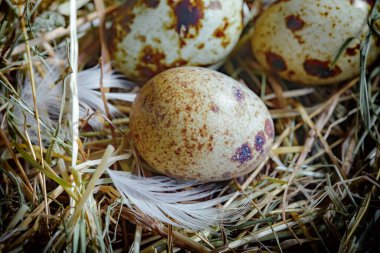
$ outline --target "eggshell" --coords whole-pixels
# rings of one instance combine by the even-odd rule
[[[217,63],[227,56],[237,42],[243,27],[242,18],[243,0],[170,0],[164,1],[152,0],[128,1],[114,14],[114,20],[110,34],[110,51],[116,68],[130,78],[136,80],[146,80],[158,73],[170,68],[184,65],[201,66],[207,66]]]
[[[135,146],[146,162],[159,172],[178,179],[209,181],[227,180],[250,172],[265,158],[273,142],[274,130],[272,119],[266,107],[259,97],[248,88],[237,81],[223,74],[210,69],[195,67],[178,67],[158,74],[144,85],[133,104],[130,119],[130,131]]]
[[[359,67],[360,41],[364,39],[368,27],[364,26],[368,13],[368,8],[361,7],[357,8],[359,1],[337,0],[290,0],[286,1],[277,1],[265,10],[257,20],[252,40],[252,49],[258,61],[267,69],[279,75],[285,79],[305,84],[326,84],[343,81],[358,75],[360,71]],[[336,64],[332,66],[333,60],[346,40],[359,35],[360,39],[356,39],[350,43],[340,56]],[[369,54],[368,64],[372,62],[377,58],[379,50],[372,40],[372,49]]]

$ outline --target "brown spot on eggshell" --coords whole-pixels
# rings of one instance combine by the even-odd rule
[[[284,71],[287,70],[286,62],[284,60],[281,56],[275,53],[271,52],[266,52],[265,54],[266,60],[269,66],[273,71],[278,72]]]
[[[304,60],[303,67],[305,71],[305,72],[312,76],[314,76],[322,79],[329,78],[339,75],[342,71],[339,67],[340,66],[336,65],[332,68],[330,68],[331,61],[322,61],[315,59],[309,59],[305,61]]]
[[[158,49],[148,45],[143,48],[141,52],[140,51],[139,63],[136,67],[136,68],[139,72],[141,76],[150,77],[148,78],[152,77],[158,73],[170,68],[179,66],[186,65],[187,62],[183,60],[179,60],[175,61],[171,64],[166,64],[165,60],[166,56],[165,53],[162,52]]]
[[[296,31],[300,30],[304,27],[305,23],[299,16],[300,15],[290,15],[286,17],[286,27],[292,31]]]
[[[301,35],[294,33],[293,34],[294,38],[298,41],[298,43],[302,45],[302,44],[306,43],[305,42]]]
[[[228,37],[224,37],[224,38],[221,43],[222,47],[225,48],[230,44],[230,39]]]
[[[156,37],[155,36],[152,40],[156,43],[160,44],[161,42],[162,41],[158,38]]]
[[[147,6],[151,8],[155,8],[159,5],[160,1],[161,0],[144,0],[143,3]]]
[[[117,42],[122,40],[131,30],[131,23],[132,25],[134,18],[135,20],[135,15],[132,10],[135,5],[136,5],[138,1],[136,0],[130,0],[132,1],[127,1],[115,11],[112,15],[112,19],[114,24],[118,24],[108,31],[107,42],[111,55],[115,50],[116,52],[115,47],[117,44]]]
[[[205,124],[200,128],[199,129],[199,133],[201,137],[205,137],[208,135],[207,126]]]
[[[230,39],[225,33],[229,26],[228,18],[226,17],[224,17],[223,20],[224,24],[216,29],[213,34],[214,37],[220,39],[221,39],[221,43],[222,47],[226,48],[229,44],[230,43]]]
[[[187,44],[185,40],[181,38],[180,37],[179,44],[180,48],[182,48],[186,46]]]
[[[135,142],[140,142],[141,140],[140,139],[140,135],[138,134],[133,134],[133,138]]]
[[[181,153],[181,149],[179,146],[175,151],[174,153],[177,155],[180,155]]]
[[[214,31],[213,35],[214,37],[219,38],[223,38],[224,36],[224,26],[218,28]]]
[[[174,27],[178,34],[183,38],[194,38],[198,33],[202,25],[201,21],[204,16],[204,5],[202,0],[191,0],[193,1],[188,0],[178,1],[168,0],[168,4],[172,7],[173,11],[174,11],[175,23]]]
[[[137,34],[136,39],[139,40],[144,43],[146,42],[146,37],[143,35],[138,35]]]
[[[205,44],[203,43],[199,43],[197,46],[198,49],[200,49],[204,48]]]
[[[136,68],[140,75],[146,77],[152,77],[158,73],[157,71],[153,70],[153,68],[148,66],[146,66],[138,65]]]
[[[143,48],[140,59],[141,61],[142,62],[146,64],[152,64],[156,66],[159,66],[161,61],[166,58],[165,53],[164,53],[156,49],[155,49],[148,45]]]
[[[347,55],[352,56],[354,56],[358,54],[360,50],[360,44],[358,43],[355,47],[347,48],[346,47],[346,51]]]
[[[164,53],[150,46],[145,46],[141,52],[140,53],[140,62],[138,66],[137,65],[137,69],[140,73],[140,75],[145,76],[151,77],[158,73],[159,71],[163,66],[163,61],[166,57]]]
[[[293,75],[294,77],[295,73],[292,69],[291,71],[289,71],[287,75],[288,75],[289,78],[292,78]]]

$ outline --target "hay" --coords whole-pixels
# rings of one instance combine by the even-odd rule
[[[342,83],[325,87],[302,87],[282,80],[264,71],[247,50],[250,34],[253,30],[248,26],[238,45],[221,70],[244,83],[262,97],[275,121],[276,135],[275,143],[267,160],[249,175],[219,184],[223,189],[219,195],[233,194],[224,205],[228,206],[251,198],[249,210],[234,224],[216,226],[206,230],[196,232],[175,228],[157,221],[138,210],[121,204],[120,195],[107,178],[102,176],[112,152],[111,144],[117,148],[114,154],[129,153],[127,157],[114,161],[114,169],[150,175],[131,147],[128,135],[128,119],[131,103],[118,101],[111,102],[125,116],[112,119],[105,94],[107,88],[100,89],[106,113],[95,112],[77,126],[64,117],[66,112],[60,110],[57,115],[57,124],[50,125],[39,118],[42,112],[37,110],[38,96],[35,83],[46,75],[47,59],[55,56],[58,48],[70,51],[77,36],[79,43],[79,59],[73,52],[68,59],[63,59],[70,67],[60,79],[67,86],[77,63],[81,69],[98,63],[100,54],[107,63],[109,57],[102,41],[97,43],[99,20],[118,6],[110,1],[84,1],[76,19],[69,19],[69,5],[61,1],[7,1],[0,1],[0,127],[0,252],[38,251],[53,252],[69,251],[134,252],[178,252],[186,250],[197,252],[314,251],[338,252],[375,251],[379,249],[379,181],[380,131],[378,122],[380,111],[379,87],[380,71],[378,64],[367,70],[365,60],[368,50],[368,40],[363,42],[361,53],[362,67],[360,77]],[[29,106],[22,98],[23,85],[30,84],[33,104]],[[86,160],[102,159],[98,166],[84,169],[79,168]],[[71,140],[61,131],[65,128],[77,131],[78,137]],[[373,13],[371,36],[379,34],[376,28],[377,13]],[[103,127],[94,130],[87,125],[94,117]],[[89,41],[96,45],[88,47]],[[137,87],[128,92],[137,92]],[[63,100],[61,109],[65,107]]]

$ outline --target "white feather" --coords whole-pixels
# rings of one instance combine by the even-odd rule
[[[106,112],[100,90],[100,86],[101,70],[99,66],[95,66],[95,67],[79,72],[78,77],[78,90],[80,106],[80,115],[82,119],[86,118],[93,129],[101,129],[102,124],[97,117],[92,117],[95,111],[97,111],[106,114]],[[121,88],[125,89],[133,87],[134,84],[124,79],[113,71],[103,72],[103,88]],[[136,94],[132,93],[119,93],[107,92],[105,95],[107,99],[117,99],[129,102],[133,102]],[[115,106],[109,103],[107,105],[112,116],[114,117],[122,115]],[[109,65],[105,65],[105,70],[109,69]]]
[[[81,88],[89,90],[99,89],[100,88],[99,81],[100,83],[101,74],[99,65],[79,72],[78,76],[78,80],[80,83]],[[134,85],[133,83],[123,79],[123,76],[118,74],[113,71],[109,71],[109,66],[107,63],[104,67],[103,80],[103,87],[108,88],[124,88],[122,89],[133,87]]]
[[[95,66],[95,67],[82,71],[78,74],[79,92],[79,99],[81,104],[85,104],[91,107],[92,109],[97,110],[105,114],[104,102],[101,97],[100,86],[101,70],[99,66]],[[121,76],[112,71],[107,72],[103,73],[103,88],[122,88],[124,89],[133,87],[134,85],[130,82],[121,78]],[[135,94],[131,93],[115,93],[109,92],[105,94],[108,99],[118,99],[130,102],[133,102]],[[120,113],[116,108],[110,104],[108,105],[110,112],[114,117]],[[107,64],[104,69],[109,69]],[[122,94],[124,95],[117,95]]]
[[[35,75],[37,108],[39,112],[39,117],[41,125],[41,135],[43,142],[47,141],[54,132],[53,128],[55,125],[54,119],[58,118],[62,99],[62,91],[60,85],[54,85],[54,83],[59,77],[57,69],[51,67],[43,78],[37,73]],[[30,138],[33,143],[38,143],[36,121],[34,115],[34,105],[30,81],[27,77],[22,88],[20,98],[11,97],[12,104],[16,105],[14,110],[15,120],[18,124],[21,132],[25,123],[29,127],[27,130]]]
[[[107,170],[115,186],[125,199],[125,203],[130,207],[134,205],[144,213],[161,221],[177,227],[194,230],[198,230],[205,229],[223,222],[230,222],[236,220],[245,211],[248,201],[242,201],[239,205],[225,209],[216,206],[226,201],[231,197],[229,195],[209,200],[203,200],[204,198],[209,197],[219,190],[214,185],[206,184],[202,184],[195,182],[179,182],[166,177],[161,177],[145,178],[134,176],[129,173],[111,170]]]
[[[107,99],[116,99],[125,101],[129,102],[133,102],[135,99],[137,94],[135,93],[107,93],[106,95]]]
[[[60,85],[54,85],[54,82],[58,79],[59,75],[56,70],[57,69],[53,68],[48,70],[46,74],[43,78],[37,74],[35,75],[36,87],[36,96],[37,106],[39,113],[40,119],[48,125],[52,124],[49,114],[56,116],[58,117],[61,103],[62,90]],[[21,100],[30,108],[34,108],[33,99],[30,81],[29,79],[26,79],[21,94]],[[36,124],[35,120],[33,116],[27,115],[26,119],[26,123],[32,125]],[[16,115],[20,120],[21,111],[16,109]]]
[[[51,129],[55,127],[60,113],[63,93],[63,88],[62,83],[59,79],[63,73],[62,59],[64,58],[62,53],[58,52],[56,57],[47,59],[49,63],[45,65],[46,74],[42,77],[37,74],[35,75],[37,100],[37,106],[41,121],[44,123],[43,136],[44,141],[49,139],[49,133],[55,132]],[[99,66],[97,66],[78,73],[78,92],[80,108],[79,109],[79,115],[81,119],[86,119],[93,129],[101,129],[102,123],[98,117],[92,117],[97,111],[105,115],[104,103],[101,97],[100,86],[100,79],[101,75]],[[21,100],[25,106],[20,106],[21,102],[16,102],[15,116],[19,121],[20,127],[24,125],[24,117],[22,113],[26,107],[30,108],[29,112],[33,112],[33,99],[30,86],[30,80],[26,79],[23,86],[21,94]],[[106,88],[118,88],[129,89],[135,85],[124,79],[119,75],[111,71],[103,73],[103,86]],[[108,92],[104,94],[110,100],[116,99],[130,102],[134,101],[136,94],[127,92],[123,93]],[[30,126],[28,133],[32,141],[36,142],[37,138],[36,133],[36,123],[34,117],[31,113],[25,113],[26,117],[25,123]],[[115,117],[123,115],[112,104],[108,103],[111,115]],[[68,136],[68,129],[63,129],[64,135]],[[106,64],[105,69],[110,69]]]

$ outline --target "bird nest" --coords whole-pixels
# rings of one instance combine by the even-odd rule
[[[52,252],[71,251],[132,252],[217,252],[296,251],[333,252],[376,251],[379,247],[379,179],[380,131],[378,122],[380,109],[379,68],[377,62],[371,68],[365,69],[368,41],[362,41],[360,77],[327,86],[302,86],[281,79],[263,69],[251,54],[249,46],[254,20],[246,26],[238,44],[219,70],[240,81],[260,96],[268,108],[274,121],[276,135],[274,144],[266,159],[251,174],[230,180],[213,184],[218,190],[205,186],[210,194],[186,204],[198,203],[217,198],[224,198],[217,208],[244,206],[238,218],[225,224],[223,220],[206,228],[194,230],[161,221],[143,210],[131,200],[128,204],[106,174],[108,168],[138,175],[142,183],[149,187],[147,179],[153,175],[131,145],[128,125],[132,102],[140,87],[131,83],[118,73],[106,71],[108,55],[104,43],[102,25],[108,14],[117,8],[118,3],[104,0],[78,1],[78,8],[68,2],[58,1],[0,1],[0,161],[0,252],[39,251]],[[373,25],[379,15],[375,13],[370,19]],[[197,185],[189,184],[185,190],[197,189]]]

